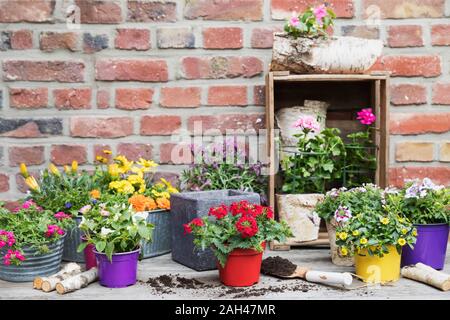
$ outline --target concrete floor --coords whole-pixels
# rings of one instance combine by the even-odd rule
[[[0,280],[0,299],[31,299],[35,300],[48,299],[130,299],[134,300],[143,299],[151,300],[156,299],[194,300],[203,299],[303,299],[418,299],[450,299],[450,292],[444,292],[420,283],[406,279],[401,279],[397,282],[388,286],[367,286],[355,279],[353,286],[358,289],[347,290],[309,283],[302,280],[281,280],[261,275],[261,282],[250,288],[232,290],[219,284],[217,271],[196,272],[172,261],[170,254],[150,259],[139,262],[138,283],[133,286],[121,289],[109,289],[94,283],[83,289],[64,295],[60,295],[55,292],[47,293],[32,289],[32,283],[11,283]],[[266,251],[264,257],[277,255],[289,259],[298,265],[308,266],[315,270],[334,271],[347,271],[352,272],[353,268],[339,267],[332,265],[329,254],[329,249],[308,249],[304,248],[283,252]],[[187,278],[195,278],[210,285],[208,288],[194,289],[182,289],[158,290],[146,283],[149,278],[153,278],[164,274],[177,275]],[[448,257],[444,271],[450,274],[450,258]]]

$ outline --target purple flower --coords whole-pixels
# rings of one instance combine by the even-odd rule
[[[70,209],[72,206],[73,205],[69,202],[67,202],[66,204],[65,202],[65,207],[66,209]]]
[[[335,219],[338,223],[341,222],[345,222],[351,218],[352,216],[351,212],[347,207],[343,206],[339,206],[334,215]]]
[[[405,198],[418,198],[419,188],[417,185],[418,184],[413,184],[413,185],[406,189]]]

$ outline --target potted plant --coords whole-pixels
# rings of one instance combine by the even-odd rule
[[[397,211],[392,209],[395,198],[395,191],[388,189],[384,190],[372,185],[365,186],[342,192],[343,193],[356,193],[360,203],[356,206],[341,209],[337,215],[341,220],[336,229],[336,243],[339,247],[341,255],[354,255],[356,274],[364,281],[370,283],[384,283],[396,281],[400,276],[400,260],[402,248],[406,246],[413,246],[416,238],[416,230],[407,219],[399,215]]]
[[[124,287],[135,284],[137,276],[137,266],[142,240],[151,241],[152,235],[153,225],[147,221],[148,212],[136,212],[128,205],[120,202],[115,204],[109,203],[100,203],[90,208],[87,208],[83,214],[82,221],[79,226],[85,235],[86,239],[79,247],[79,251],[83,250],[87,245],[91,244],[95,247],[94,251],[97,261],[100,284],[107,287],[114,288]]]
[[[60,268],[63,250],[65,231],[70,224],[71,217],[62,212],[53,213],[40,207],[31,200],[27,200],[12,212],[10,212],[3,207],[3,203],[0,204],[0,256],[2,260],[0,263],[0,279],[15,282],[24,282],[31,281],[37,276],[45,276],[57,273]]]
[[[335,128],[326,128],[321,131],[319,124],[313,116],[302,116],[292,125],[302,130],[296,135],[298,139],[296,152],[282,159],[282,194],[276,194],[279,218],[286,220],[291,227],[294,235],[293,241],[310,241],[318,238],[320,222],[320,217],[314,213],[314,208],[319,201],[323,199],[325,192],[331,188],[332,184],[340,180],[345,152],[344,144],[339,135],[340,131]]]
[[[291,234],[289,227],[285,222],[278,222],[273,219],[273,212],[271,208],[255,204],[251,204],[246,201],[234,202],[229,206],[223,205],[210,208],[208,216],[201,218],[196,218],[184,226],[185,232],[193,234],[195,245],[201,249],[212,248],[217,260],[220,280],[223,284],[234,287],[251,286],[259,281],[262,257],[266,242],[274,240],[282,241]]]
[[[78,214],[79,209],[91,201],[92,197],[91,190],[93,191],[92,180],[89,174],[85,171],[79,171],[77,162],[73,161],[71,167],[65,166],[62,172],[54,165],[50,164],[48,169],[43,170],[37,179],[33,176],[29,174],[25,164],[21,164],[20,168],[21,174],[29,188],[29,199],[31,199],[38,205],[47,210],[54,212],[61,212],[72,217],[72,225],[68,226],[66,238],[64,242],[63,260],[68,261],[81,262],[85,261],[83,254],[77,253],[77,247],[81,242],[80,238],[81,234],[77,225],[82,221]]]
[[[379,40],[371,40],[353,37],[341,37],[329,36],[334,25],[335,13],[323,4],[313,8],[309,8],[299,15],[295,14],[285,23],[284,32],[274,33],[273,55],[271,65],[271,70],[287,70],[296,73],[362,73],[371,67],[382,53],[383,43]]]
[[[412,181],[408,182],[398,195],[398,211],[410,220],[417,229],[417,241],[414,248],[404,248],[402,255],[402,266],[411,265],[420,262],[439,270],[443,269],[445,261],[449,233],[450,211],[450,189],[443,186],[435,185],[428,177],[420,181]]]

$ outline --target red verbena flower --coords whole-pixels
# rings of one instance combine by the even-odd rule
[[[183,224],[184,232],[185,235],[189,233],[192,233],[192,229],[190,225],[188,224]]]
[[[249,238],[254,236],[258,231],[258,226],[256,221],[255,218],[249,215],[245,215],[247,216],[243,216],[237,221],[235,226],[239,233],[241,233],[242,238]]]
[[[200,227],[204,225],[204,223],[202,219],[200,218],[196,218],[192,220],[190,224],[191,225],[199,226]]]
[[[244,215],[248,214],[251,207],[248,202],[249,201],[243,200],[239,202],[232,203],[230,207],[230,210],[233,216],[240,215],[238,214]]]
[[[221,219],[225,217],[228,213],[228,208],[224,204],[220,205],[222,206],[210,208],[208,215],[211,216],[213,216],[220,220]]]

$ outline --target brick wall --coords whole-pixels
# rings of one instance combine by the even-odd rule
[[[64,165],[75,159],[88,169],[92,165],[96,154],[106,147],[131,157],[150,156],[162,163],[160,172],[178,173],[184,166],[171,163],[172,133],[193,130],[195,120],[203,120],[203,128],[259,128],[264,121],[264,77],[270,61],[272,32],[282,27],[284,18],[290,16],[291,11],[304,9],[306,5],[320,3],[313,0],[189,0],[170,1],[0,0],[0,55],[1,69],[0,92],[0,199],[15,199],[24,191],[23,181],[17,175],[19,162],[28,162],[31,171],[36,173],[51,161],[58,165]],[[386,45],[383,56],[373,69],[392,70],[391,105],[391,182],[398,184],[405,178],[427,176],[450,185],[450,0],[330,0],[338,16],[334,34],[383,39]],[[74,3],[80,8],[81,28],[66,23],[66,12]]]

